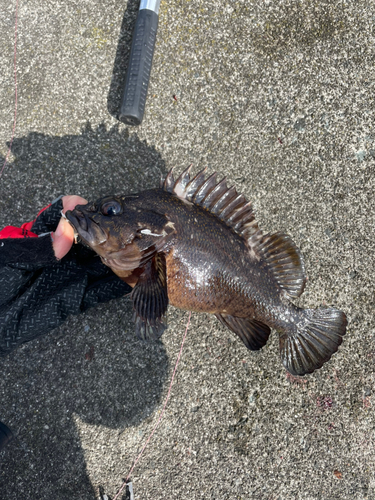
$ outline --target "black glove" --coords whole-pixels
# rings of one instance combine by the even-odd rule
[[[60,197],[38,215],[35,221],[24,225],[27,229],[22,237],[3,237],[0,231],[0,356],[8,353],[20,344],[31,340],[61,325],[69,314],[77,314],[97,304],[128,294],[132,289],[102,263],[96,253],[80,244],[74,245],[67,255],[58,261],[54,254],[50,232],[55,230],[61,217],[63,205]]]

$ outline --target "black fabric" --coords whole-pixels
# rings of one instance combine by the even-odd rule
[[[52,245],[52,240],[50,234],[48,234],[39,238],[32,237],[28,238],[5,238],[0,240],[0,266],[11,265],[20,269],[24,267],[30,270],[37,269],[46,265],[50,265],[55,264],[57,259],[55,257]]]
[[[4,356],[21,344],[31,340],[61,325],[69,314],[77,314],[99,303],[123,296],[131,291],[131,287],[117,277],[100,259],[92,250],[80,244],[74,245],[68,254],[58,262],[53,253],[51,236],[48,234],[39,238],[0,239],[0,356]],[[41,234],[55,230],[61,216],[62,202],[60,198],[41,214],[34,223],[32,230],[35,234]]]

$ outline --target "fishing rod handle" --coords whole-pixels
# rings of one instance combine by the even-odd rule
[[[158,13],[160,0],[141,0],[140,6],[133,35],[129,62],[125,82],[124,92],[120,109],[119,120],[128,125],[139,125],[142,121],[144,113],[155,45],[158,22]]]

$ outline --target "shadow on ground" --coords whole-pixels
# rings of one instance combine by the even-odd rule
[[[127,129],[120,130],[117,125],[108,129],[102,124],[93,129],[89,121],[79,135],[49,136],[36,132],[31,132],[25,137],[15,138],[12,146],[13,162],[6,165],[1,179],[0,192],[0,225],[17,224],[34,217],[39,209],[60,194],[79,194],[87,198],[97,198],[108,194],[133,192],[158,186],[160,177],[166,173],[165,162],[155,148],[140,140],[135,133],[129,134]]]
[[[159,402],[169,365],[163,343],[146,344],[135,339],[130,302],[126,297],[99,306],[77,317],[70,317],[62,327],[21,347],[0,360],[1,379],[0,384],[1,400],[0,419],[12,428],[17,437],[0,455],[0,491],[7,492],[7,498],[76,498],[92,500],[96,493],[87,476],[85,458],[75,420],[100,428],[118,429],[118,436],[129,426],[136,426],[154,411]],[[26,137],[15,139],[12,149],[14,161],[6,166],[1,186],[1,224],[16,224],[34,217],[40,208],[61,193],[78,193],[89,198],[117,192],[127,192],[157,185],[160,175],[165,169],[164,163],[157,151],[126,131],[122,132],[116,127],[108,130],[102,125],[94,131],[88,123],[81,134],[61,137],[51,137],[38,133],[31,133]],[[99,459],[105,452],[98,448]],[[128,456],[129,465],[134,457]]]

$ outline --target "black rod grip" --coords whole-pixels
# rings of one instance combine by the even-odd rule
[[[139,10],[133,35],[131,50],[120,111],[119,120],[124,123],[130,125],[139,125],[142,121],[144,113],[148,87],[150,77],[158,24],[158,15],[153,10],[145,9]]]

